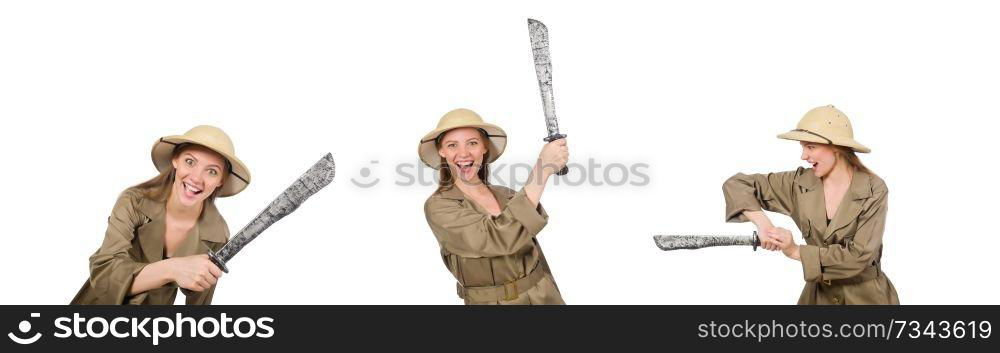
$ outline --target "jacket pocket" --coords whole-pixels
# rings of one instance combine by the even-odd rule
[[[458,263],[460,264],[462,279],[465,286],[473,287],[480,286],[490,286],[495,285],[493,276],[493,272],[490,260],[492,258],[466,258],[458,257]]]

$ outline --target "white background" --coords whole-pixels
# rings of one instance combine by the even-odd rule
[[[332,151],[338,164],[337,181],[262,235],[233,260],[215,296],[215,304],[458,304],[453,280],[443,265],[421,208],[434,186],[399,186],[396,164],[417,164],[417,142],[447,110],[465,106],[507,129],[511,143],[499,163],[531,163],[541,147],[544,127],[525,21],[529,16],[543,20],[550,29],[557,108],[576,163],[648,163],[646,186],[549,186],[542,199],[552,219],[539,236],[566,301],[572,304],[788,304],[796,302],[803,282],[799,264],[776,253],[734,247],[666,253],[653,246],[652,234],[678,232],[751,232],[752,224],[724,224],[723,180],[737,172],[783,171],[801,166],[798,143],[775,139],[815,105],[835,104],[852,118],[857,139],[874,150],[862,160],[889,183],[891,204],[885,235],[884,268],[905,304],[997,304],[996,149],[1000,64],[998,9],[987,2],[743,1],[573,3],[536,1],[470,2],[172,1],[25,1],[0,4],[0,89],[2,217],[0,232],[0,304],[62,304],[68,302],[88,277],[88,258],[101,243],[109,213],[119,191],[155,175],[148,153],[153,141],[203,123],[220,126],[234,138],[238,153],[253,171],[253,184],[242,194],[218,202],[234,234],[319,157]],[[380,182],[372,189],[355,186],[351,179]],[[790,219],[774,215],[777,224],[793,229]]]

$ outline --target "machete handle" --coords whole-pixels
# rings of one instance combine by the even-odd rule
[[[555,134],[547,137],[543,139],[546,143],[550,142],[561,139],[568,137],[564,134]],[[555,174],[560,176],[565,175],[568,173],[568,166],[565,166]]]
[[[210,260],[225,273],[229,273],[229,271],[226,265],[225,264],[218,256],[214,251],[210,250],[207,254]]]

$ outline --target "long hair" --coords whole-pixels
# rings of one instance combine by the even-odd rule
[[[172,165],[160,172],[160,174],[152,178],[133,187],[138,189],[148,198],[160,202],[166,202],[170,197],[175,179],[176,170]],[[171,160],[175,159],[180,154],[196,145],[185,143],[175,147],[171,156]],[[212,204],[222,188],[218,186],[204,202]],[[231,167],[229,162],[226,158],[222,158],[225,162],[225,173],[229,171]]]
[[[849,166],[855,168],[853,170],[875,175],[875,173],[865,166],[855,152],[851,148],[842,146],[833,145],[836,152],[839,156],[843,157],[843,160],[846,161]]]
[[[477,173],[478,177],[484,185],[489,185],[489,166],[487,161],[489,160],[491,151],[487,133],[482,129],[478,129],[484,144],[487,146],[487,151],[483,157],[483,163]],[[448,163],[442,159],[441,166],[439,172],[439,186],[438,190],[442,191],[450,189],[455,185],[456,179],[451,171]],[[442,132],[435,140],[435,148],[440,150],[441,138],[446,132]]]

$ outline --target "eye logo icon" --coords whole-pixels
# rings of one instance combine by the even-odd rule
[[[352,177],[351,182],[355,185],[362,188],[369,188],[374,186],[379,183],[380,179],[376,177],[374,180],[367,180],[372,174],[372,170],[368,167],[363,167],[360,172],[362,180],[356,180]],[[378,160],[372,160],[371,163],[373,165],[380,163]]]
[[[7,335],[13,342],[24,345],[31,344],[35,342],[41,338],[41,333],[37,333],[33,336],[26,338],[21,338],[17,335],[11,332]],[[31,324],[28,320],[24,320],[19,323],[18,328],[22,334],[28,334],[31,329]],[[29,315],[33,318],[41,317],[39,313],[32,313]]]

